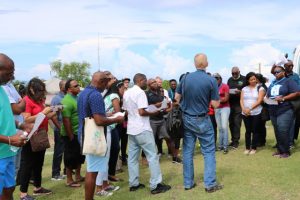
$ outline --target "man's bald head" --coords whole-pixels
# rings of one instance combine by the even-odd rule
[[[106,87],[109,80],[109,79],[105,73],[100,71],[98,71],[94,73],[92,77],[91,85],[102,91],[105,90]]]
[[[2,53],[0,53],[0,85],[5,84],[10,81],[14,79],[14,64],[13,60],[6,55]]]
[[[196,68],[199,69],[205,69],[208,65],[207,56],[205,54],[201,53],[197,54],[196,54],[194,58],[194,63]]]
[[[238,67],[236,66],[232,67],[232,70],[231,71],[233,79],[238,79],[240,76],[240,71]]]

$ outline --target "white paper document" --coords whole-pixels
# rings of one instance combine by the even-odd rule
[[[155,105],[149,105],[145,110],[150,113],[153,113],[159,110]]]
[[[278,101],[277,101],[274,99],[269,98],[265,97],[264,100],[265,103],[269,105],[278,105]]]
[[[125,116],[125,112],[116,112],[118,113],[114,113],[112,116],[108,117],[106,117],[110,119],[117,118],[119,116],[123,116],[124,117]]]
[[[29,141],[32,136],[38,129],[41,124],[45,118],[46,116],[41,112],[39,113],[38,113],[37,117],[36,117],[34,125],[32,129],[28,135],[27,137]]]
[[[239,89],[235,88],[233,89],[229,89],[229,94],[236,94],[238,90]]]
[[[162,104],[160,108],[158,108],[158,110],[162,110],[167,108],[168,104],[168,102],[167,98],[163,98],[165,99],[162,101]]]

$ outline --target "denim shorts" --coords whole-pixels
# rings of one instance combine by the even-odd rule
[[[15,182],[15,167],[14,160],[15,156],[10,156],[12,157],[4,158],[0,159],[0,195],[2,195],[3,189],[4,188],[9,188],[14,187],[16,183]]]

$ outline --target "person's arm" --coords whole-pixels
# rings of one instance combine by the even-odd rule
[[[244,91],[243,90],[241,91],[240,104],[241,108],[243,113],[248,116],[249,114],[250,116],[250,109],[249,108],[245,108],[244,105]]]
[[[265,90],[264,89],[260,89],[262,90],[259,90],[258,98],[256,102],[251,106],[250,111],[251,111],[257,107],[262,104],[265,94]]]
[[[69,137],[69,139],[71,142],[74,138],[74,136],[72,128],[71,122],[69,117],[63,117],[63,124],[68,137]]]
[[[293,100],[297,97],[300,96],[300,92],[293,92],[295,93],[291,93],[285,96],[279,96],[275,98],[276,101],[281,102],[292,100]]]
[[[214,109],[218,108],[220,104],[220,100],[211,100],[211,104]]]
[[[23,111],[24,113],[25,109],[26,103],[24,99],[22,99],[17,103],[11,103],[11,107],[13,112],[13,114],[18,115],[20,115]]]
[[[102,115],[98,114],[93,114],[93,119],[94,117],[95,123],[99,126],[107,126],[114,123],[122,123],[124,121],[124,117],[123,116],[119,116],[115,118],[108,118]]]
[[[60,130],[61,126],[58,120],[57,115],[54,115],[51,119],[51,120],[58,130],[59,128]]]
[[[11,136],[5,136],[1,134],[0,135],[0,143],[4,143],[9,145],[19,147],[23,146],[26,142],[26,137],[23,136],[23,131],[21,131],[19,130],[15,135]]]
[[[144,109],[146,108],[140,108],[139,110],[138,108],[139,115],[142,116],[155,116],[159,114],[161,112],[159,110],[155,112],[148,112]]]
[[[173,102],[174,105],[178,105],[181,99],[181,94],[180,94],[176,92],[175,94],[175,98],[174,98],[176,102]]]
[[[118,98],[114,98],[112,101],[112,104],[115,112],[121,112],[120,104],[120,100]]]
[[[37,115],[39,114],[37,114],[32,116],[31,113],[27,112],[26,112],[24,113],[23,114],[24,118],[26,123],[34,123]],[[45,107],[43,111],[41,112],[47,116],[51,111],[51,108],[49,107]]]

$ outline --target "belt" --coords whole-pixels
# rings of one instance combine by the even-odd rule
[[[203,113],[198,115],[192,115],[185,112],[184,113],[184,114],[192,117],[204,117],[208,114],[207,113]]]

